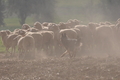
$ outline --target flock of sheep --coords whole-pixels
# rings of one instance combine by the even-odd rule
[[[96,52],[103,53],[112,54],[119,53],[120,47],[120,28],[119,30],[120,24],[120,19],[118,19],[116,23],[113,24],[107,21],[98,23],[91,22],[86,25],[83,25],[79,20],[75,19],[73,20],[71,19],[66,22],[61,22],[58,24],[54,23],[42,22],[44,23],[36,22],[35,22],[33,27],[32,27],[27,24],[23,24],[21,28],[22,29],[16,29],[12,32],[9,30],[1,30],[0,33],[1,38],[4,46],[5,46],[6,50],[6,56],[10,54],[7,53],[12,53],[9,55],[14,56],[16,52],[16,47],[19,53],[19,57],[22,58],[29,55],[33,57],[36,55],[34,54],[40,54],[42,50],[43,51],[48,55],[57,55],[62,54],[65,50],[62,43],[61,42],[61,35],[65,33],[69,39],[77,39],[78,35],[81,39],[82,46],[79,46],[79,47],[77,51],[76,50],[77,54],[94,53],[98,53]],[[8,49],[12,48],[11,49],[11,50]]]

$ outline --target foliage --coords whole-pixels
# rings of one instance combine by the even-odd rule
[[[31,1],[33,0],[8,0],[8,6],[10,13],[16,13],[17,14],[19,19],[21,19],[19,21],[21,25],[24,24],[27,17],[27,16],[31,14],[31,7],[32,9],[31,5]]]
[[[43,19],[47,21],[47,20],[50,21],[54,19],[52,19],[53,15],[52,15],[54,11],[54,3],[53,5],[54,0],[48,0],[50,1],[42,0],[8,0],[8,6],[10,13],[16,13],[18,17],[20,20],[21,21],[19,21],[21,25],[24,24],[27,17],[32,14],[35,14],[40,15],[38,14],[42,15]],[[50,17],[50,20],[48,20],[49,18],[47,17]]]
[[[0,26],[4,26],[4,12],[3,14],[4,8],[4,0],[0,0]]]

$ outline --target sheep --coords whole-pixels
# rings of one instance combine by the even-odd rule
[[[18,35],[16,34],[12,34],[8,35],[6,31],[0,31],[0,35],[2,39],[3,45],[5,46],[6,50],[6,57],[8,52],[9,54],[10,52],[9,53],[9,48],[13,47],[12,48],[12,51],[15,51],[16,43],[16,41],[15,43],[13,39]],[[11,51],[11,56],[12,56],[12,52]]]
[[[6,32],[4,31],[0,31],[0,37],[1,35],[2,42],[6,49],[6,56],[8,51],[7,42],[7,38],[8,36]]]
[[[69,53],[70,58],[75,57],[76,51],[79,46],[80,48],[81,39],[79,37],[76,39],[69,39],[66,34],[67,33],[63,33],[61,36],[61,41],[66,50],[61,56],[62,57],[67,53]]]
[[[19,29],[17,33],[18,33],[18,35],[26,36],[24,35],[26,35],[28,31],[27,30]]]
[[[104,22],[100,22],[99,25],[106,25],[106,23]]]
[[[107,25],[111,25],[113,24],[107,21],[104,23]]]
[[[23,27],[21,28],[26,30],[30,28],[31,27],[27,24],[23,24],[22,26]]]
[[[76,28],[70,28],[76,31],[78,36],[81,37],[81,34],[80,29]]]
[[[31,33],[27,33],[27,35],[29,35],[33,37],[35,41],[35,46],[37,53],[42,50],[43,42],[43,35],[41,33],[37,32],[33,32]]]
[[[114,39],[113,35],[113,31],[112,28],[107,25],[103,25],[101,26],[96,28],[96,43],[98,50],[99,51],[103,53],[112,53],[113,47],[113,40],[114,42],[113,38]]]
[[[27,29],[27,31],[32,32],[38,32],[39,30],[35,28],[32,27],[32,28]]]
[[[13,29],[15,30],[11,33],[15,34],[19,34],[19,30],[21,29]]]
[[[52,24],[48,27],[48,31],[53,31],[54,33],[54,39],[55,37],[58,41],[59,39],[59,32],[60,30],[58,26],[56,25],[58,24]]]
[[[47,27],[49,23],[47,22],[43,22],[42,25],[43,26]]]
[[[62,29],[62,31],[61,29],[59,33],[60,35],[60,36],[65,33],[67,33],[65,34],[69,37],[68,38],[72,39],[76,39],[77,37],[77,32],[75,30],[71,29]]]
[[[17,44],[17,41],[13,39],[17,36],[19,35],[16,34],[12,34],[8,36],[7,41],[8,47],[11,47],[12,48],[11,55],[12,57],[15,52]]]
[[[72,20],[71,19],[67,21],[67,26],[71,27],[69,28],[74,28],[75,26],[80,24],[80,21],[76,19]]]
[[[63,29],[67,29],[67,24],[63,22],[60,22],[58,25],[60,30]]]
[[[113,30],[114,28],[114,33],[115,33],[118,44],[120,45],[120,36],[119,38],[120,32],[120,22],[116,23],[118,24],[114,24],[116,25],[112,27],[114,27]],[[119,45],[119,47],[120,47],[120,46]]]
[[[48,31],[48,27],[43,26],[42,32],[43,31]]]
[[[76,19],[73,20],[75,25],[73,26],[77,25],[80,25],[80,22],[82,22]]]
[[[80,31],[81,37],[81,41],[83,44],[81,48],[82,53],[85,53],[90,52],[93,41],[92,33],[90,29],[87,25],[76,25],[75,28],[78,28]]]
[[[13,33],[9,30],[5,30],[8,35],[9,35]]]
[[[72,29],[64,29],[60,30],[59,35],[60,33],[60,38],[63,34],[67,34],[65,35],[69,38],[67,39],[77,39],[80,34],[77,33],[77,28],[76,30],[71,28]],[[64,51],[63,47],[61,51]],[[61,46],[64,46],[62,44],[61,42]]]
[[[43,27],[41,23],[39,22],[35,22],[34,24],[34,28],[38,29],[40,32],[43,28]]]
[[[26,36],[22,37],[19,39],[17,44],[19,53],[19,59],[22,55],[23,56],[23,60],[26,56],[31,56],[32,54],[32,57],[35,57],[34,51],[35,47],[35,42],[33,37],[29,35],[24,35]]]
[[[48,29],[49,31],[53,31],[54,33],[54,45],[55,53],[59,53],[61,51],[60,48],[60,43],[61,45],[60,40],[60,36],[59,32],[60,30],[57,24],[53,23],[51,23],[50,25],[49,23]]]
[[[120,22],[120,18],[118,18],[117,23]]]
[[[92,39],[88,42],[92,43],[90,45],[90,50],[93,52],[97,51],[96,50],[95,37],[96,39],[96,28],[100,26],[98,24],[93,22],[89,22],[89,24],[87,25],[90,31],[89,35],[90,34],[91,34],[91,38],[89,39]]]
[[[47,52],[45,53],[51,54],[53,51],[53,47],[54,35],[53,31],[43,31],[39,32],[43,35],[43,50]]]

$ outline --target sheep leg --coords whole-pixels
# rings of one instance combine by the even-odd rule
[[[9,52],[10,54],[9,49],[10,48],[6,48],[6,52],[5,56],[9,56],[8,55]]]
[[[78,49],[77,47],[76,49],[74,49],[73,53],[73,57],[75,57]]]
[[[9,56],[13,56],[14,48],[12,46],[11,55]]]
[[[23,57],[23,55],[24,51],[22,49],[18,49],[19,53],[18,58],[19,56],[19,59]]]
[[[50,55],[52,55],[54,51],[53,49],[53,45],[51,44],[50,43],[49,50]]]
[[[62,57],[66,54],[68,53],[67,49],[61,56]]]
[[[13,54],[13,46],[11,49],[10,56],[14,55]]]
[[[11,56],[14,56],[15,51],[15,47],[12,47],[11,54]]]
[[[16,49],[17,48],[13,47],[13,56],[15,56]]]
[[[46,54],[47,52],[47,46],[45,44],[43,47],[43,50]]]
[[[16,50],[15,52],[16,48],[14,46],[13,49],[13,53],[12,51],[13,54],[11,55],[15,56],[15,54]]]
[[[20,49],[18,49],[19,53],[18,57],[19,57],[20,60],[21,56],[22,50]]]
[[[33,49],[35,48],[31,49],[32,54],[30,55],[32,55],[32,59],[35,59],[36,53],[35,54],[35,49]]]
[[[69,55],[71,59],[73,57],[73,53],[69,51]]]

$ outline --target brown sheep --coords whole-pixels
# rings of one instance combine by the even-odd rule
[[[65,34],[69,37],[68,38],[72,39],[76,39],[77,37],[77,32],[75,30],[71,29],[64,29],[60,30],[59,34],[60,32],[60,36],[65,33],[67,33]]]
[[[35,57],[34,50],[35,46],[35,42],[33,37],[29,35],[25,35],[27,36],[21,37],[18,41],[18,45],[17,43],[19,53],[19,57],[23,56],[24,59],[26,56],[30,56]],[[22,54],[21,52],[22,50]]]
[[[27,30],[19,29],[17,33],[18,33],[18,35],[26,36],[24,35],[26,35],[28,31]]]
[[[7,38],[8,36],[6,32],[4,31],[0,31],[0,35],[2,40],[2,42],[6,49],[6,56],[9,51],[8,50],[9,48],[7,46]]]
[[[31,27],[27,24],[23,24],[22,26],[23,27],[21,28],[26,30],[30,28]]]
[[[15,51],[16,43],[16,41],[15,43],[13,39],[18,35],[16,34],[12,34],[8,35],[6,31],[0,31],[0,35],[2,39],[3,45],[5,46],[6,50],[6,57],[8,52],[10,53],[9,50],[9,48],[13,48],[12,49],[11,56],[13,51],[14,52]]]
[[[38,29],[40,32],[43,28],[43,27],[41,23],[39,22],[35,22],[34,24],[34,28]]]
[[[96,28],[96,44],[99,52],[106,53],[110,53],[114,51],[112,51],[113,49],[113,40],[114,42],[113,38],[114,39],[113,35],[113,31],[112,28],[106,25],[102,25],[102,26]]]
[[[45,53],[51,54],[53,51],[53,47],[54,35],[53,31],[43,31],[39,32],[43,35],[43,50],[47,52]]]
[[[107,21],[104,23],[107,25],[111,25],[113,24]]]
[[[92,33],[90,29],[87,25],[76,25],[75,28],[78,28],[80,31],[81,37],[81,41],[83,44],[81,48],[82,53],[86,53],[90,52],[93,40]]]
[[[120,36],[119,38],[120,34],[120,22],[118,20],[117,24],[113,25],[112,28],[113,29],[114,29],[115,36],[117,41],[116,41],[119,46],[120,49]]]
[[[26,31],[33,32],[38,32],[39,30],[35,28],[31,27],[33,28],[30,28]]]
[[[8,36],[7,41],[8,43],[9,41],[8,46],[12,48],[11,53],[12,57],[14,55],[16,51],[14,50],[16,50],[17,42],[17,41],[13,39],[19,35],[16,34],[12,34]]]
[[[63,29],[67,29],[67,24],[63,22],[60,22],[58,25],[60,30]]]
[[[46,27],[47,27],[49,23],[47,22],[43,22],[42,25]]]
[[[76,31],[78,36],[81,37],[81,34],[80,29],[76,28],[70,28]]]
[[[60,47],[61,49],[60,44],[61,44],[60,41],[60,36],[59,32],[60,30],[57,24],[53,23],[51,23],[50,25],[49,23],[48,29],[49,31],[53,31],[54,33],[54,45],[55,53],[58,53],[59,54],[61,50]]]
[[[38,32],[39,33],[35,32],[30,33],[26,34],[29,35],[33,37],[35,41],[35,46],[37,53],[42,50],[43,42],[43,35],[42,34]]]
[[[21,29],[14,29],[13,34],[19,34],[19,30]]]
[[[48,27],[46,27],[44,26],[42,30],[43,31],[48,31]]]
[[[120,22],[120,18],[118,18],[117,23],[119,23]]]
[[[71,27],[69,28],[73,28],[77,25],[80,25],[80,21],[76,19],[72,20],[71,19],[67,21],[67,26]]]
[[[9,30],[5,30],[8,35],[9,35],[13,33]]]

